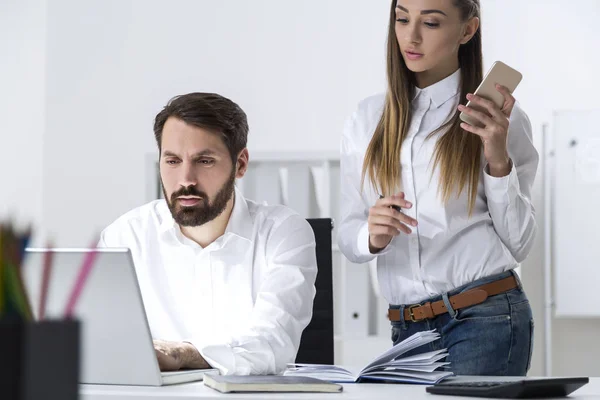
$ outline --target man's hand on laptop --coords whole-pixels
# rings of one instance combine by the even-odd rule
[[[211,368],[209,364],[204,360],[196,348],[192,344],[185,342],[175,342],[160,340],[153,340],[155,351],[161,371],[175,371],[183,368],[190,369],[200,369]]]

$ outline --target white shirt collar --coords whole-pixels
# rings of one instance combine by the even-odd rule
[[[228,222],[226,228],[224,236],[231,234],[252,242],[253,227],[254,223],[249,212],[247,202],[236,186],[234,191],[235,195],[234,200],[234,205]],[[162,219],[159,230],[161,234],[169,232],[175,233],[175,230],[181,230],[173,218],[165,200],[164,206],[161,211],[160,215]]]
[[[254,222],[249,212],[248,205],[244,197],[236,187],[235,190],[235,196],[233,209],[226,228],[225,233],[230,233],[252,242]]]
[[[456,95],[459,91],[461,80],[461,69],[459,68],[451,75],[434,84],[422,89],[415,86],[415,92],[413,98],[413,102],[419,95],[426,96],[431,99],[435,107],[438,108],[447,101]]]

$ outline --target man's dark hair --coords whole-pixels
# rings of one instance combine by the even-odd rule
[[[169,117],[175,117],[191,125],[205,129],[220,135],[229,150],[232,160],[235,164],[239,152],[247,146],[248,125],[246,114],[236,103],[218,94],[197,92],[173,97],[156,117],[154,125],[154,132],[159,151],[163,152],[161,143],[163,127]]]

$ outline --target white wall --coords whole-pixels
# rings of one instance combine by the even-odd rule
[[[32,221],[39,228],[42,211],[42,149],[45,105],[44,96],[46,7],[45,0],[2,0],[0,6],[0,172],[0,218],[10,218],[20,226]]]
[[[48,5],[48,115],[44,153],[45,225],[57,234],[57,243],[70,246],[88,244],[94,229],[100,229],[124,212],[145,201],[147,154],[156,152],[152,129],[153,118],[171,96],[192,91],[214,91],[229,97],[240,104],[248,115],[251,130],[249,138],[250,158],[253,151],[297,151],[308,150],[337,151],[343,122],[361,98],[384,89],[384,43],[387,21],[388,1],[337,0],[285,1],[151,1],[95,0],[91,1],[55,0]]]

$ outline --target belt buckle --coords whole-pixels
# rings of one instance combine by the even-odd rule
[[[413,304],[408,307],[410,319],[413,322],[419,322],[424,320],[425,318],[416,319],[414,314],[413,311],[416,308],[422,306],[419,304]]]

